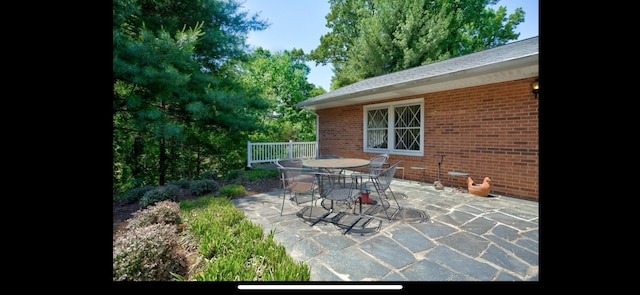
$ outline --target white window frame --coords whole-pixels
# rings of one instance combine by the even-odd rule
[[[407,100],[385,103],[366,105],[363,108],[363,151],[371,153],[383,153],[413,156],[424,156],[424,119],[425,115],[424,108],[424,98],[416,98]],[[420,129],[419,150],[405,150],[395,149],[395,132],[394,128],[395,114],[395,107],[414,106],[419,104],[420,108]],[[367,147],[368,139],[368,132],[367,128],[368,112],[375,109],[382,109],[386,108],[388,112],[387,133],[389,138],[387,140],[387,148],[371,148]]]

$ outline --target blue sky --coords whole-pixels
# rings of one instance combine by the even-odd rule
[[[329,12],[329,4],[327,0],[238,0],[244,2],[242,10],[253,14],[259,12],[261,19],[266,20],[271,24],[268,28],[262,31],[249,33],[248,44],[253,47],[262,47],[269,50],[273,53],[294,49],[303,49],[306,54],[320,45],[320,37],[330,31],[325,27],[326,21],[325,17]],[[525,12],[525,22],[518,25],[516,31],[520,33],[519,39],[525,39],[539,35],[538,26],[539,26],[538,5],[538,0],[500,0],[497,6],[506,6],[508,13],[512,13],[518,7],[522,7]],[[309,62],[311,70],[308,76],[308,81],[329,91],[333,73],[330,65],[324,66],[315,66],[315,62]]]

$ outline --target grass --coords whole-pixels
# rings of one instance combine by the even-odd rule
[[[244,191],[244,187],[237,185],[229,185],[215,196],[211,194],[191,200],[184,200],[179,203],[181,220],[187,234],[197,246],[199,256],[190,267],[188,278],[175,274],[175,279],[179,281],[294,281],[306,282],[310,280],[310,269],[305,263],[296,261],[287,254],[285,248],[274,240],[274,230],[265,235],[262,226],[252,223],[241,210],[235,208],[231,199],[240,190]],[[238,176],[252,181],[261,178],[270,178],[278,175],[277,169],[268,168],[236,172]]]
[[[251,181],[262,178],[266,178],[277,177],[278,175],[278,170],[275,168],[258,168],[256,169],[246,170],[245,172],[249,181]]]
[[[254,224],[244,216],[243,212],[234,207],[232,201],[227,198],[211,196],[206,196],[193,200],[180,202],[180,206],[184,221],[189,231],[198,241],[199,251],[203,258],[204,263],[191,277],[196,281],[310,281],[310,270],[306,264],[294,261],[286,252],[284,247],[275,241],[273,237],[273,230],[265,237],[262,227]]]

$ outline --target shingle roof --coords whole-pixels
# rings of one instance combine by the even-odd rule
[[[539,44],[537,36],[506,44],[501,46],[441,61],[363,80],[309,99],[298,103],[297,107],[321,108],[318,106],[332,102],[334,107],[338,101],[345,101],[338,104],[343,105],[359,102],[353,99],[367,96],[371,98],[376,95],[379,99],[380,94],[386,93],[385,98],[392,98],[394,93],[400,95],[402,89],[415,88],[419,86],[421,91],[425,91],[430,83],[449,81],[457,79],[468,78],[475,75],[485,75],[490,71],[494,71],[508,69],[512,70],[519,67],[531,67],[532,63],[535,63],[535,73],[529,68],[524,75],[537,75],[537,69]],[[460,87],[470,86],[461,82]],[[412,94],[407,91],[403,94]],[[517,78],[523,78],[516,74]],[[450,83],[445,87],[451,87]],[[488,83],[488,79],[483,79]]]

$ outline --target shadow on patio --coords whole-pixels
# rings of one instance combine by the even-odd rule
[[[358,212],[343,216],[338,224],[324,221],[311,226],[308,219],[302,218],[311,204],[299,197],[300,205],[296,206],[294,202],[287,202],[281,217],[282,195],[280,191],[234,199],[235,206],[246,213],[249,219],[263,227],[265,234],[275,229],[275,239],[285,246],[289,255],[311,267],[311,281],[538,281],[538,227],[539,215],[537,202],[501,196],[480,197],[446,187],[443,191],[436,189],[433,185],[396,179],[391,186],[402,209],[390,222],[383,212],[368,212],[375,220],[371,225],[349,230],[345,235],[345,224],[349,225]],[[318,201],[312,211],[324,212]],[[373,210],[378,206],[363,205],[363,211]]]

